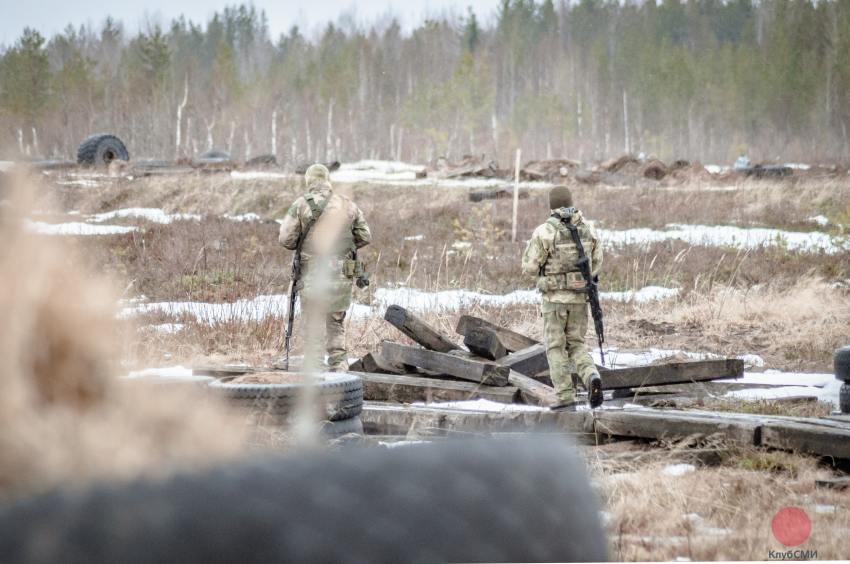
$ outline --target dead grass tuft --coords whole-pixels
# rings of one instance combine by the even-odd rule
[[[240,425],[212,399],[203,396],[197,388],[183,384],[147,385],[118,380],[117,354],[122,350],[115,329],[114,291],[105,280],[81,269],[73,251],[56,238],[34,237],[21,229],[24,212],[28,209],[27,190],[17,190],[10,205],[0,209],[0,279],[4,288],[0,295],[0,371],[3,380],[0,396],[0,498],[16,497],[62,485],[80,485],[99,478],[127,478],[143,474],[159,475],[235,456],[241,451]]]

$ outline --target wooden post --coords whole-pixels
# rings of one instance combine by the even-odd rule
[[[521,149],[518,148],[516,153],[515,170],[515,179],[513,195],[512,227],[512,232],[511,241],[516,243],[517,229],[518,201],[519,197],[519,186],[521,155]]]
[[[459,348],[447,338],[429,325],[416,315],[397,305],[391,305],[387,309],[383,318],[404,334],[427,349],[446,353]]]
[[[380,354],[386,361],[396,365],[412,366],[436,373],[446,374],[462,379],[492,386],[504,386],[508,385],[509,368],[499,366],[492,362],[480,361],[444,353],[436,352],[421,348],[384,341],[381,346]]]

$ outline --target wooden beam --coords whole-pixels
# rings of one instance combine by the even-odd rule
[[[505,357],[501,358],[496,362],[501,366],[505,366],[521,374],[528,376],[535,376],[542,372],[547,371],[549,367],[544,345],[538,343],[514,352]]]
[[[508,377],[509,383],[519,389],[521,398],[527,403],[548,407],[556,404],[558,400],[554,388],[541,383],[536,380],[514,370],[511,370]]]
[[[444,353],[458,348],[455,344],[436,330],[426,323],[419,317],[398,305],[392,305],[387,308],[384,318],[387,321],[411,339],[427,349]]]
[[[493,386],[507,386],[510,369],[506,367],[501,367],[492,362],[484,362],[458,356],[385,341],[381,345],[381,354],[385,360],[392,363],[415,367],[434,372],[444,373],[462,379]]]
[[[642,409],[624,409],[620,410],[594,410],[592,425],[597,433],[614,436],[650,439],[681,439],[695,435],[702,436],[719,435],[737,444],[745,446],[753,446],[758,444],[760,422],[756,419],[751,420],[707,412],[701,412]]]
[[[837,478],[819,479],[815,480],[815,487],[821,489],[831,489],[842,490],[850,487],[850,477],[835,477]]]
[[[450,434],[454,432],[487,434],[503,432],[558,431],[572,434],[580,443],[593,444],[594,436],[584,431],[585,426],[584,422],[589,412],[554,412],[546,409],[532,410],[507,410],[500,412],[484,411],[462,408],[438,408],[427,406],[415,406],[366,401],[360,416],[367,434],[421,436]]]
[[[627,388],[639,388],[643,386],[657,386],[743,377],[743,361],[739,359],[719,359],[668,363],[646,366],[615,369],[609,369],[597,366],[603,381],[603,389],[607,390]]]
[[[833,458],[850,459],[850,425],[844,428],[832,427],[816,424],[799,423],[790,421],[772,421],[763,425],[761,429],[761,446]]]
[[[538,343],[537,341],[528,337],[510,330],[503,328],[483,319],[467,315],[463,315],[459,320],[456,330],[458,334],[465,336],[472,330],[478,328],[483,328],[493,330],[499,337],[500,342],[503,344],[508,352],[515,352]]]
[[[378,351],[365,355],[349,368],[350,371],[357,372],[395,374],[405,374],[406,372],[403,366],[386,361]]]
[[[424,378],[418,375],[402,375],[355,373],[363,380],[364,399],[372,401],[387,401],[405,403],[443,401],[460,401],[476,399],[483,399],[508,404],[514,403],[519,391],[515,386],[494,387],[461,381],[439,380],[431,378]]]
[[[505,347],[500,341],[497,333],[490,329],[484,328],[474,328],[467,333],[464,338],[464,345],[473,353],[489,360],[497,360],[507,356],[507,351]]]

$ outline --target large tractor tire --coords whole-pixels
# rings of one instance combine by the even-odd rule
[[[91,166],[108,166],[112,161],[117,160],[129,161],[129,154],[123,142],[116,136],[109,134],[94,134],[85,139],[79,147],[77,155],[77,163],[82,165]]]
[[[81,563],[142,564],[177,561],[185,564],[297,562],[301,564],[369,563],[520,562],[606,561],[606,543],[597,503],[582,462],[565,439],[527,438],[520,440],[449,441],[391,449],[351,447],[236,463],[197,475],[183,475],[169,479],[97,487],[89,492],[60,492],[0,507],[0,552],[4,564]]]
[[[837,379],[842,380],[846,382],[850,382],[850,346],[845,346],[834,350],[834,372]]]
[[[285,425],[289,423],[302,399],[311,395],[318,415],[322,420],[339,421],[356,417],[361,413],[363,404],[363,387],[361,379],[357,375],[342,373],[326,373],[317,375],[287,374],[291,383],[236,383],[217,381],[210,384],[210,389],[222,395],[233,405],[251,412],[256,418],[258,424],[269,425]],[[275,372],[269,375],[276,376]]]

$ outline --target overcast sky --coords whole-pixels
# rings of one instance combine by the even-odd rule
[[[84,23],[99,25],[108,14],[124,22],[130,32],[134,32],[148,20],[166,23],[182,13],[195,22],[204,22],[215,11],[240,2],[221,0],[152,0],[107,2],[102,0],[0,0],[0,44],[10,45],[26,26],[34,27],[47,36],[62,30],[69,22],[77,26]],[[430,15],[437,15],[447,12],[465,13],[470,5],[482,21],[488,20],[495,11],[499,0],[411,0],[254,0],[253,5],[267,12],[272,39],[296,24],[310,33],[329,21],[337,21],[341,15],[354,13],[358,22],[373,22],[391,14],[399,18],[406,30]]]

